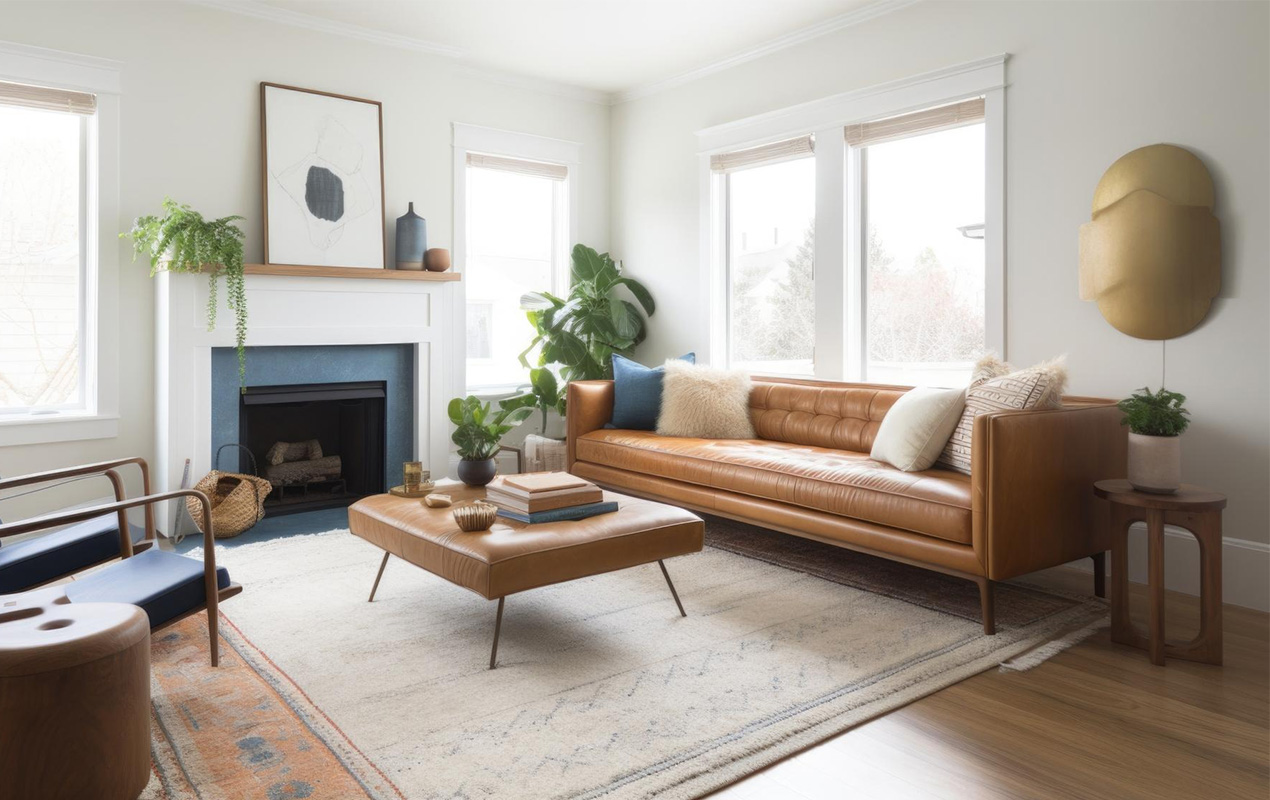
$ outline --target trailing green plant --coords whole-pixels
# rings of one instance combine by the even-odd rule
[[[1128,426],[1133,433],[1141,435],[1169,437],[1178,436],[1186,430],[1189,424],[1189,411],[1183,407],[1185,396],[1162,388],[1153,394],[1147,386],[1135,392],[1131,397],[1119,401],[1118,407],[1125,415],[1121,423]]]
[[[520,301],[536,334],[530,345],[520,355],[521,364],[530,368],[528,355],[539,346],[538,365],[560,364],[560,377],[565,381],[612,378],[612,353],[627,354],[646,337],[645,314],[653,316],[656,305],[649,291],[637,280],[621,275],[621,266],[606,253],[601,254],[592,248],[578,243],[572,251],[571,288],[567,298],[563,299],[546,292],[535,292],[524,295]],[[617,287],[626,287],[640,307],[616,295]]]
[[[223,275],[225,280],[228,306],[235,314],[235,329],[240,385],[245,387],[245,346],[248,322],[243,261],[243,231],[234,223],[245,218],[238,216],[230,216],[208,221],[188,206],[166,197],[162,204],[164,214],[139,216],[129,231],[120,234],[120,238],[132,238],[135,256],[146,255],[150,264],[152,277],[160,270],[185,273],[207,272],[209,276],[209,292],[207,310],[208,331],[215,329],[218,300],[218,278]]]
[[[534,409],[530,407],[511,407],[501,402],[497,411],[493,411],[489,402],[482,403],[475,395],[464,398],[455,398],[450,401],[447,411],[450,420],[456,427],[451,437],[462,459],[482,461],[493,457],[500,449],[501,438],[533,414]]]
[[[545,436],[549,410],[554,410],[562,416],[564,415],[566,395],[549,366],[530,369],[530,390],[523,394],[501,401],[501,406],[507,408],[528,408],[541,411],[541,433]]]

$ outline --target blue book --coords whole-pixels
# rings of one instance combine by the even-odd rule
[[[496,515],[530,524],[581,519],[618,510],[618,502],[606,501],[549,510],[527,514],[521,512],[499,507]]]

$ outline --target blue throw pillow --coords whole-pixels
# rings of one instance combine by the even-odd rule
[[[664,367],[649,368],[615,353],[612,358],[615,385],[614,394],[614,407],[611,422],[605,427],[636,430],[655,430],[660,411],[664,373]],[[690,352],[679,359],[695,364],[695,353]]]

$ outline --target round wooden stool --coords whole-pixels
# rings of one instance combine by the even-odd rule
[[[1152,664],[1165,665],[1165,656],[1220,665],[1222,661],[1222,555],[1221,513],[1227,502],[1225,495],[1185,483],[1174,494],[1159,494],[1137,491],[1126,479],[1096,481],[1094,494],[1111,502],[1112,581],[1110,595],[1113,641],[1148,650]],[[1189,643],[1175,645],[1166,643],[1164,629],[1164,528],[1166,524],[1187,530],[1198,540],[1200,551],[1200,586],[1201,620],[1199,633]],[[1137,521],[1146,522],[1148,537],[1148,576],[1150,595],[1149,628],[1145,637],[1133,626],[1129,612],[1127,555],[1128,526]]]
[[[147,615],[137,606],[113,603],[71,604],[59,587],[0,597],[0,777],[0,798],[135,800],[150,778],[150,633]]]

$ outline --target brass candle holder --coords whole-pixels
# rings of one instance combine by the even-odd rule
[[[405,488],[408,493],[412,493],[416,491],[423,480],[423,470],[422,463],[418,461],[408,461],[403,464],[403,483]]]

